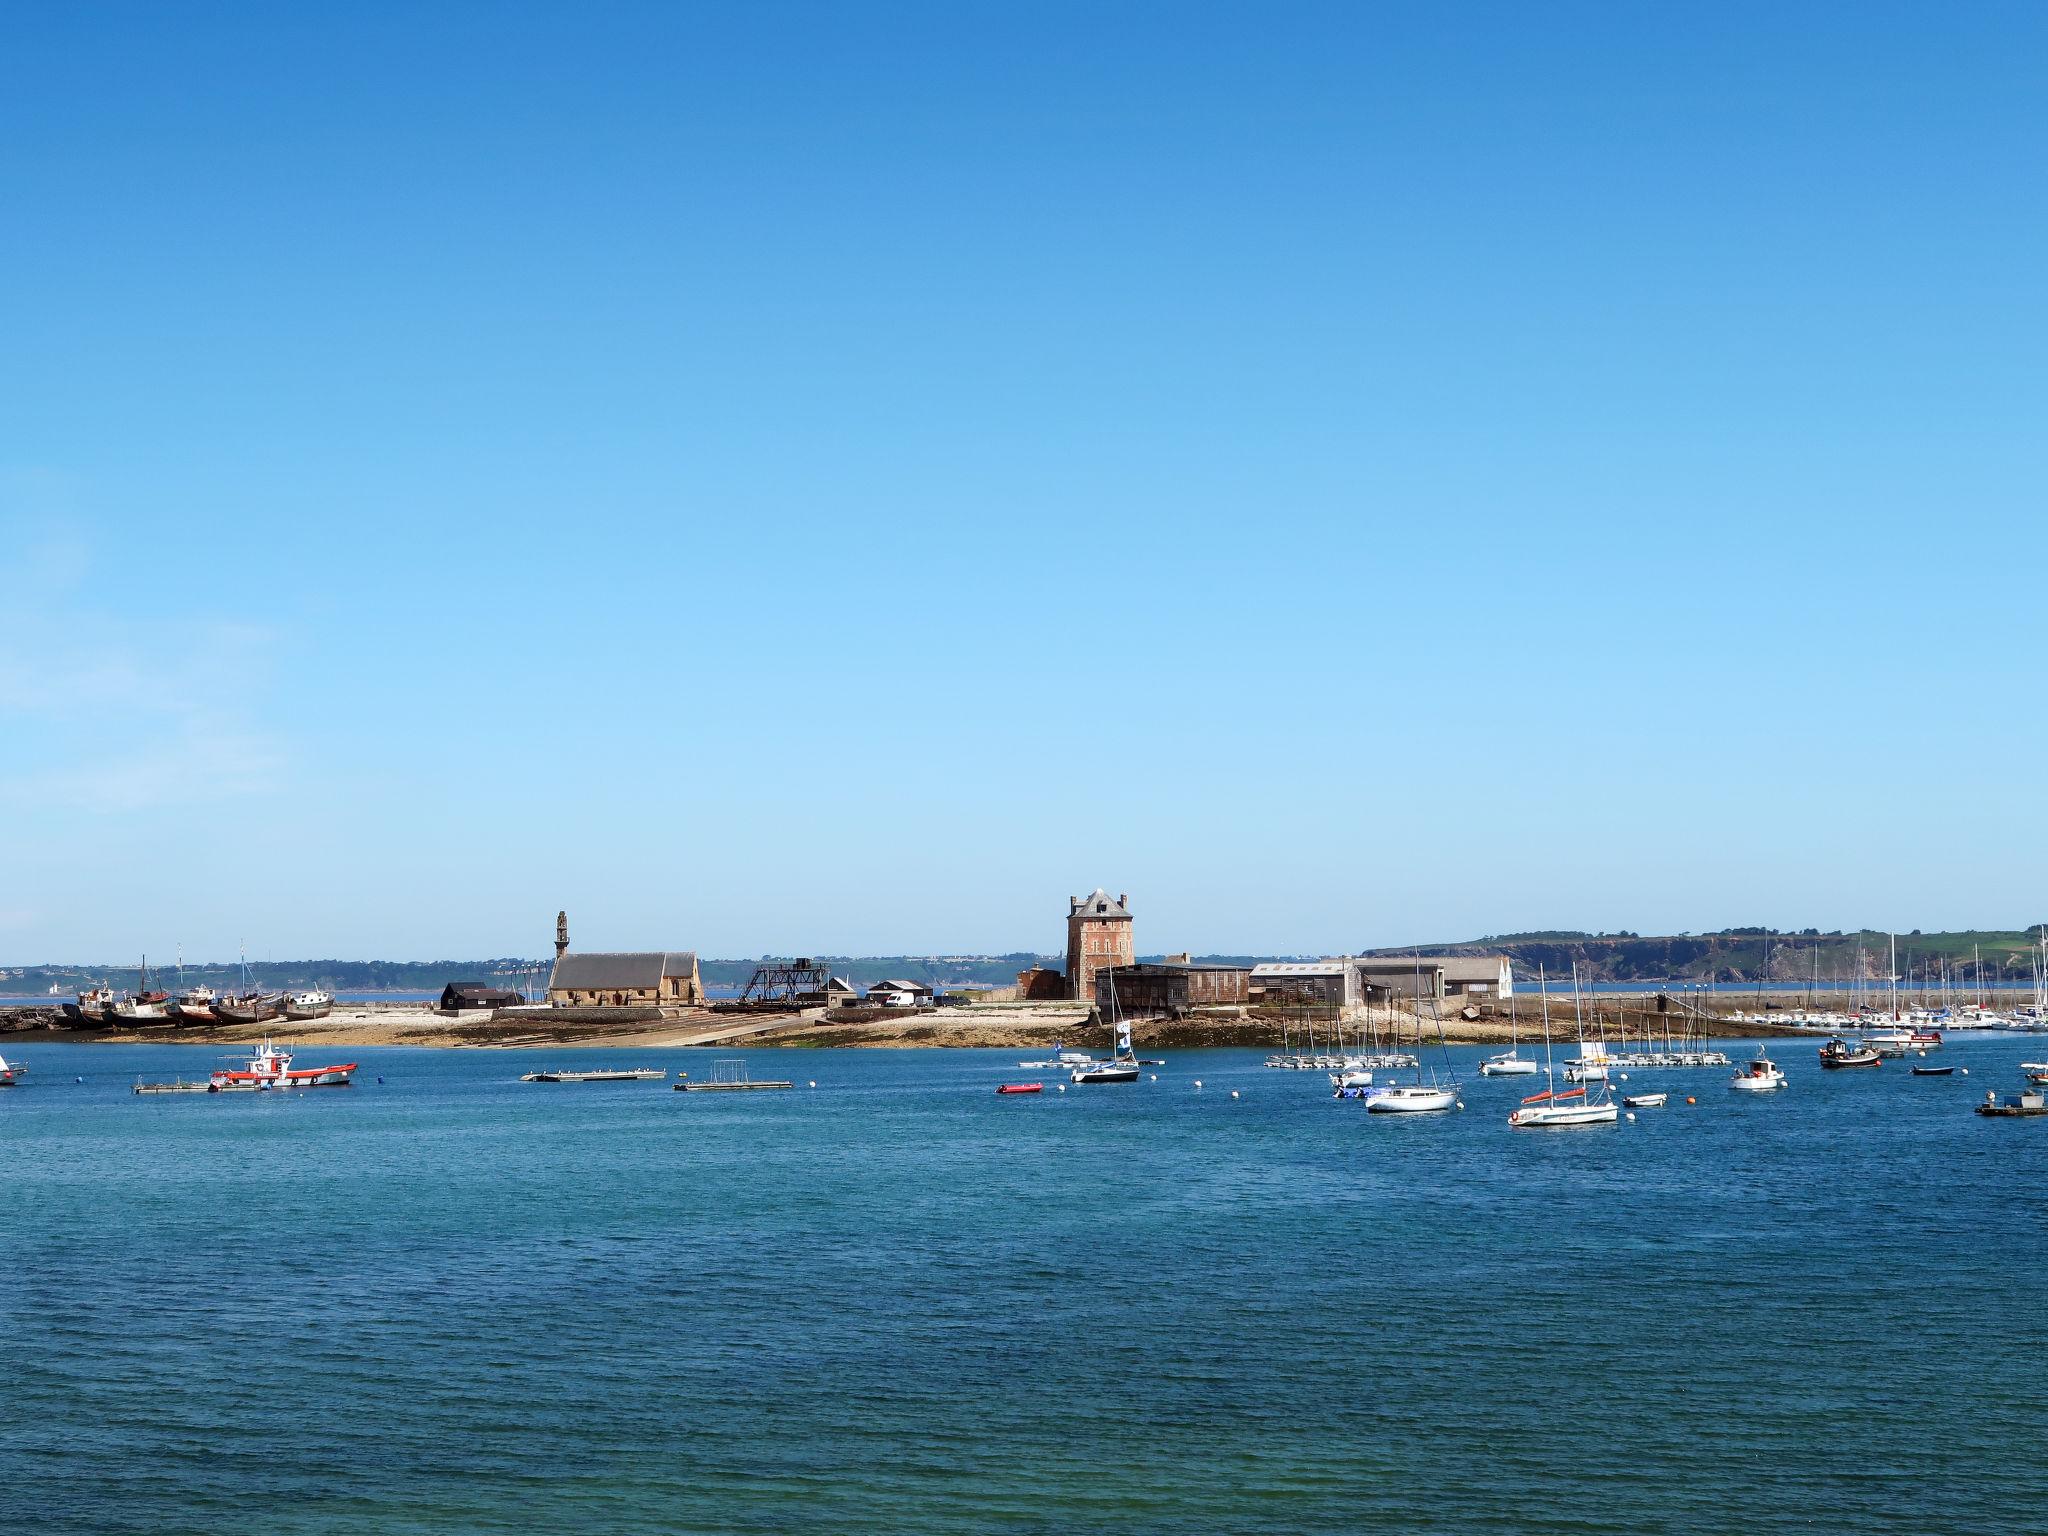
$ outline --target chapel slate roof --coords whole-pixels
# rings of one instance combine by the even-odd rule
[[[690,976],[698,964],[694,952],[586,952],[565,954],[557,959],[549,983],[550,991],[657,990],[663,977]]]

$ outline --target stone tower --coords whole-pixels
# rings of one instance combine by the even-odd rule
[[[569,934],[565,911],[558,911],[556,929],[555,948],[556,958],[558,963],[569,947]]]
[[[1133,920],[1124,894],[1112,899],[1100,887],[1086,898],[1071,898],[1068,925],[1067,964],[1068,995],[1072,1000],[1092,1004],[1095,1000],[1095,977],[1102,968],[1134,964]]]

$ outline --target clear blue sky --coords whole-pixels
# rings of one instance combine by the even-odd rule
[[[21,5],[0,26],[0,962],[171,953],[427,957],[543,951],[559,906],[586,947],[693,946],[709,954],[1056,949],[1069,893],[1130,891],[1142,949],[1322,951],[1532,928],[2017,924],[2044,919],[2042,497],[2048,466],[2048,11],[2036,5]]]

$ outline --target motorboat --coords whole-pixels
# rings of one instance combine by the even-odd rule
[[[267,1038],[242,1067],[218,1069],[211,1074],[208,1087],[211,1092],[255,1091],[349,1085],[357,1064],[353,1063],[306,1069],[293,1069],[291,1052],[275,1045]]]
[[[1648,1108],[1662,1108],[1666,1106],[1669,1093],[1662,1091],[1652,1092],[1625,1096],[1622,1102],[1624,1107],[1629,1109]]]
[[[1922,1052],[1941,1048],[1943,1044],[1943,1036],[1940,1030],[1932,1028],[1917,1028],[1910,1033],[1910,1044],[1914,1049]]]
[[[288,1020],[304,1022],[325,1017],[331,1013],[334,1005],[334,998],[323,991],[314,990],[297,993],[284,999],[281,1006],[282,1016]]]
[[[1342,1071],[1329,1074],[1329,1081],[1339,1090],[1365,1088],[1371,1087],[1373,1082],[1373,1073],[1366,1069],[1348,1068]]]
[[[1952,1065],[1933,1065],[1915,1064],[1911,1069],[1911,1075],[1929,1077],[1946,1077],[1954,1074],[1957,1069]]]
[[[1432,1113],[1459,1107],[1457,1087],[1425,1083],[1390,1085],[1374,1091],[1366,1100],[1368,1112],[1376,1113]]]
[[[1822,1068],[1835,1069],[1880,1065],[1881,1058],[1876,1051],[1865,1047],[1860,1041],[1853,1041],[1837,1036],[1825,1042],[1819,1050],[1819,1059]]]
[[[546,1070],[523,1074],[519,1081],[533,1083],[573,1083],[596,1082],[665,1081],[668,1075],[666,1069],[640,1069]]]
[[[1764,1092],[1779,1090],[1786,1086],[1787,1080],[1781,1069],[1760,1048],[1757,1055],[1753,1057],[1731,1077],[1729,1084],[1731,1091]]]
[[[1531,1058],[1520,1057],[1515,1049],[1487,1059],[1479,1068],[1480,1074],[1489,1076],[1534,1075],[1541,1071],[1540,1065]]]
[[[16,1086],[20,1078],[28,1069],[24,1063],[9,1063],[4,1057],[0,1057],[0,1087]]]
[[[998,1096],[1042,1094],[1044,1085],[1040,1082],[1031,1082],[1027,1083],[1008,1083],[999,1085],[995,1091]]]
[[[1585,1087],[1558,1091],[1549,1089],[1524,1099],[1521,1105],[1509,1115],[1508,1123],[1513,1128],[1555,1128],[1617,1122],[1619,1109],[1603,1086],[1592,1098]]]

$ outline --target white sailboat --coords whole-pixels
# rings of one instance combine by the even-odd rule
[[[1487,1059],[1478,1069],[1483,1076],[1533,1075],[1540,1070],[1533,1058],[1521,1058],[1518,1053],[1518,1033],[1514,996],[1510,994],[1511,1029],[1511,1049]]]
[[[1418,1060],[1414,1083],[1392,1084],[1372,1089],[1365,1100],[1370,1113],[1391,1114],[1435,1113],[1462,1107],[1459,1082],[1450,1067],[1440,1010],[1432,993],[1432,1009],[1436,1016],[1444,1071],[1442,1078],[1433,1068],[1426,1082]],[[1421,980],[1418,967],[1416,994],[1417,1000],[1416,1041],[1418,1059],[1421,1048],[1419,1011]]]
[[[1079,1085],[1136,1082],[1140,1076],[1140,1064],[1134,1053],[1129,1022],[1121,1016],[1115,992],[1114,974],[1109,979],[1113,1052],[1109,1060],[1078,1067],[1070,1073],[1070,1081]]]
[[[1549,1029],[1546,988],[1544,1018],[1546,1090],[1526,1098],[1508,1117],[1510,1128],[1558,1128],[1592,1124],[1616,1123],[1620,1107],[1614,1103],[1603,1077],[1598,1087],[1591,1092],[1584,1086],[1558,1091]],[[1585,1050],[1583,1035],[1583,1014],[1580,1010],[1578,1027],[1582,1057]],[[1575,1003],[1577,1008],[1577,978],[1574,967]]]

